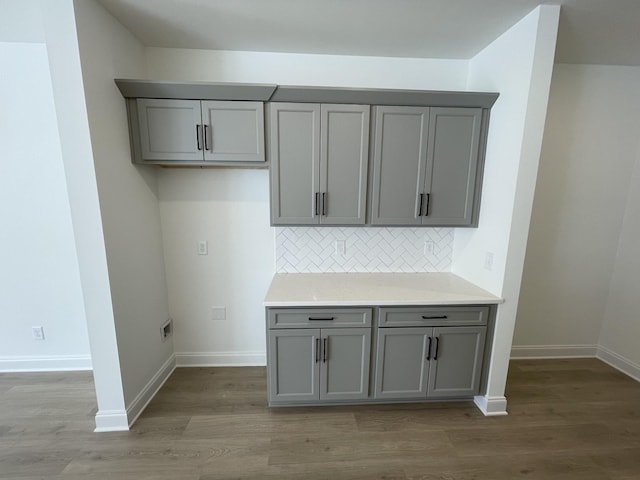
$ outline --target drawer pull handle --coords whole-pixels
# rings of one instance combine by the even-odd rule
[[[432,337],[430,335],[428,338],[428,345],[426,361],[431,359],[431,357]]]
[[[330,321],[334,320],[334,317],[308,317],[308,320],[311,321]]]
[[[427,320],[432,319],[446,319],[449,317],[446,315],[441,315],[427,316],[423,315],[422,318],[423,319]]]

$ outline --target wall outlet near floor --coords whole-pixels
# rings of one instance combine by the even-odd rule
[[[199,240],[197,243],[197,254],[200,255],[208,255],[208,242],[205,240]]]
[[[160,327],[162,343],[166,341],[168,337],[172,336],[173,332],[173,321],[171,317],[169,317],[166,322]]]
[[[41,326],[33,326],[32,329],[32,335],[34,340],[42,341],[45,340],[43,327]]]
[[[339,240],[335,242],[335,254],[344,256],[345,254],[346,256],[346,241],[344,240]]]
[[[224,307],[213,306],[212,308],[211,306],[211,320],[217,321],[222,320],[226,320],[226,308]]]
[[[484,269],[491,271],[493,267],[494,256],[494,252],[486,252],[485,254]]]
[[[432,241],[425,241],[424,244],[424,255],[427,257],[431,257],[435,255],[435,243]]]

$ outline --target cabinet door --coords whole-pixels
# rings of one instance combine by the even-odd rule
[[[272,103],[269,108],[270,150],[271,167],[270,171],[271,187],[271,222],[275,225],[302,225],[319,223],[319,194],[320,118],[320,105],[314,104]]]
[[[369,388],[369,376],[371,332],[371,328],[344,328],[340,329],[321,329],[322,345],[322,364],[320,382],[320,399],[329,400],[363,399],[368,398]]]
[[[252,162],[265,162],[264,143],[264,111],[262,102],[224,101],[202,101],[202,116],[205,127],[204,138],[204,160],[209,161]]]
[[[426,398],[427,388],[429,338],[432,330],[431,328],[379,328],[378,333],[376,364],[375,398],[380,399],[389,398],[394,399],[407,398]]]
[[[428,396],[433,398],[440,397],[460,397],[478,394],[485,341],[486,327],[436,327],[433,332],[434,340],[429,371],[429,381]]]
[[[428,195],[428,212],[425,204],[424,225],[452,225],[463,226],[472,224],[472,218],[478,160],[482,112],[481,108],[431,108],[429,126],[428,160],[425,191]]]
[[[422,218],[420,214],[421,198],[424,186],[426,169],[429,108],[412,107],[378,106],[376,110],[372,195],[372,204],[371,223],[382,225],[413,225],[422,223]]]
[[[272,330],[268,332],[268,350],[269,402],[278,402],[310,401],[319,399],[318,387],[319,383],[320,351],[320,329],[294,329],[292,330]]]
[[[200,101],[194,100],[145,99],[137,99],[138,123],[140,139],[141,155],[143,160],[186,161],[203,161],[203,146],[201,126],[202,122],[201,118]]]
[[[369,106],[361,105],[321,105],[321,140],[320,185],[322,208],[320,220],[322,224],[343,225],[365,224],[366,219],[366,202],[369,132]]]

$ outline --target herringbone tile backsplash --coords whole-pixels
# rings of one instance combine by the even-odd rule
[[[452,228],[402,228],[322,227],[281,227],[276,229],[276,270],[280,273],[360,272],[441,272],[450,270],[454,237]],[[336,253],[336,241],[344,241],[346,248],[344,255]],[[433,254],[425,252],[425,242],[433,242]]]

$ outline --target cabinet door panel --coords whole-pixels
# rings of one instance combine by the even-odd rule
[[[285,225],[317,224],[320,216],[315,214],[315,194],[320,192],[319,173],[320,106],[315,104],[297,104],[271,103],[270,108],[270,118],[271,202],[272,224]]]
[[[206,144],[204,159],[208,161],[235,161],[264,162],[265,158],[264,149],[264,115],[263,102],[223,101],[202,101],[202,115],[204,124],[207,125]]]
[[[194,100],[145,99],[137,99],[138,122],[140,137],[141,156],[143,160],[188,161],[203,161],[203,150],[199,150],[197,136],[202,134],[196,131],[197,125],[201,125],[200,101]],[[202,137],[200,137],[200,147],[203,148]]]
[[[432,328],[380,328],[378,332],[376,363],[375,398],[379,399],[390,398],[396,399],[405,398],[426,398],[427,386],[428,362],[426,358],[428,353],[428,338]]]
[[[320,329],[295,329],[293,330],[268,331],[269,348],[268,352],[269,402],[285,402],[318,400],[319,366],[319,351],[317,351],[320,337]]]
[[[433,355],[430,364],[428,397],[458,397],[474,395],[478,393],[485,342],[486,327],[436,327],[433,334],[438,346],[434,344]]]
[[[322,362],[320,384],[320,399],[327,400],[337,400],[360,399],[368,398],[371,332],[371,328],[359,328],[353,329],[344,328],[340,329],[321,329],[322,343]]]
[[[366,200],[369,130],[369,106],[357,105],[322,105],[321,142],[321,161],[320,190],[325,196],[321,223],[337,225],[346,224],[353,225],[366,223]]]
[[[419,210],[421,194],[424,186],[426,166],[429,108],[417,107],[385,107],[376,107],[375,144],[373,174],[371,224],[403,225],[422,224],[422,219]]]
[[[481,108],[432,108],[430,113],[428,159],[427,166],[426,191],[429,195],[429,210],[423,221],[424,224],[443,225],[471,225],[478,160],[482,112]]]

